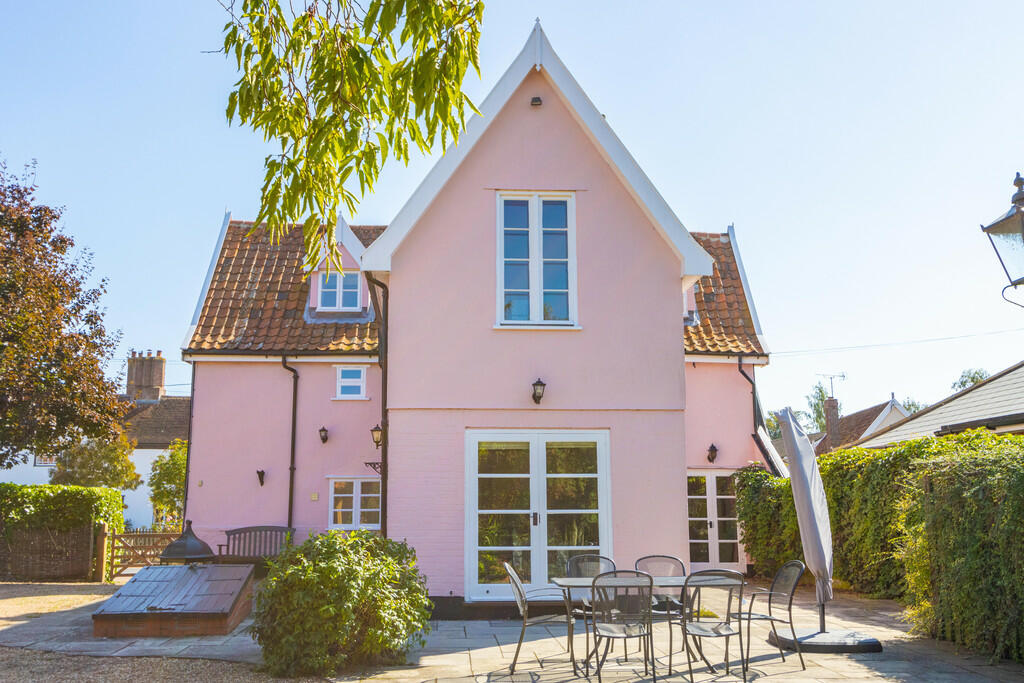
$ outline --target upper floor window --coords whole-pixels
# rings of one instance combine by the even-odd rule
[[[342,365],[336,367],[336,394],[335,399],[347,399],[349,400],[366,398],[366,367],[362,366],[354,366]]]
[[[320,275],[319,300],[318,309],[325,310],[355,311],[361,309],[361,289],[358,271],[351,272],[347,271],[343,274],[336,272],[324,273]]]
[[[570,193],[501,193],[498,204],[498,323],[504,325],[573,325],[576,321],[576,272],[574,195]]]

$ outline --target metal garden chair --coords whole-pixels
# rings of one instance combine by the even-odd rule
[[[504,564],[522,620],[522,627],[513,661],[510,667],[510,674],[514,674],[524,636],[527,628],[531,626],[542,626],[562,624],[567,625],[568,652],[573,666],[574,675],[577,670],[573,646],[573,637],[574,621],[571,604],[565,593],[561,589],[553,588],[540,588],[526,591],[517,573],[509,563]],[[530,616],[529,611],[530,599],[541,598],[549,601],[557,597],[565,600],[566,614],[551,614]]]
[[[744,656],[742,628],[742,624],[738,619],[734,620],[733,601],[742,610],[744,579],[743,575],[736,571],[720,569],[710,569],[696,572],[687,577],[684,587],[686,606],[680,617],[672,622],[681,627],[687,652],[690,682],[694,681],[692,663],[697,658],[691,650],[690,637],[697,646],[697,651],[712,672],[716,671],[703,654],[703,648],[699,644],[698,639],[709,638],[725,638],[725,653],[724,657],[726,673],[729,674],[729,639],[734,636],[738,636],[743,679],[746,683],[747,661]],[[701,621],[701,609],[694,609],[694,603],[701,599],[700,594],[705,591],[720,591],[725,593],[725,621]],[[669,659],[669,672],[672,673],[672,654],[670,650]]]
[[[630,639],[640,639],[643,644],[645,675],[649,672],[656,682],[655,660],[653,644],[652,615],[653,580],[651,575],[632,570],[617,570],[600,574],[593,579],[590,602],[592,610],[590,620],[595,642],[595,654],[599,651],[602,639],[606,641],[604,654],[597,661],[598,680],[601,681],[601,670],[607,657],[610,645],[615,640],[623,640],[624,644]]]
[[[566,576],[574,578],[591,578],[610,571],[615,571],[616,567],[615,562],[610,558],[597,554],[580,554],[569,557],[566,561]],[[585,635],[586,660],[585,665],[589,674],[589,661],[591,653],[590,644],[590,633],[589,622],[591,611],[590,603],[587,594],[580,597],[581,606],[573,609],[572,613],[575,618],[579,618],[583,620]]]
[[[776,622],[790,625],[793,641],[803,669],[806,669],[793,623],[792,606],[795,590],[806,569],[804,563],[796,559],[786,563],[779,569],[767,591],[758,589],[751,592],[747,610],[736,612],[732,616],[740,620],[747,620],[747,658],[749,662],[750,636],[750,629],[753,621],[767,621],[771,626],[782,660],[785,661],[785,655],[776,628]],[[767,597],[767,614],[754,612],[755,599],[759,597]],[[781,616],[784,609],[786,617]]]
[[[686,571],[684,563],[678,557],[667,555],[648,555],[635,560],[635,569],[653,576],[666,577],[686,577]],[[681,586],[676,594],[668,592],[674,589],[659,588],[655,587],[652,606],[652,618],[656,621],[670,621],[680,614],[684,606],[684,593]],[[670,626],[669,631],[670,640],[669,645],[670,652],[673,647],[673,634]]]

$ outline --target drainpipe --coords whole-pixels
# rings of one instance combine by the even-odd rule
[[[750,384],[752,388],[752,406],[753,430],[756,432],[758,426],[763,423],[763,418],[760,414],[756,392],[756,387],[755,380],[743,369],[743,355],[738,355],[738,369],[740,373]]]
[[[186,519],[187,503],[190,466],[190,459],[192,440],[191,436],[194,413],[194,393],[196,373],[196,361],[193,360],[191,364],[191,379],[190,390],[189,419],[187,431],[185,477],[183,503],[181,519],[182,521]]]
[[[389,287],[367,271],[365,276],[368,283],[379,327],[378,359],[382,377],[381,392],[381,415],[380,424],[382,429],[380,470],[381,484],[381,535],[387,539],[388,501],[388,449],[389,437],[388,414],[388,365],[387,360]]]
[[[297,405],[297,395],[299,376],[297,370],[287,364],[287,357],[282,355],[281,359],[282,367],[292,374],[291,430],[290,439],[290,456],[287,517],[287,527],[291,528],[293,524],[294,478],[295,478]]]

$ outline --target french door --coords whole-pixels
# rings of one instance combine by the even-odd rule
[[[513,598],[503,563],[511,563],[524,583],[533,588],[550,585],[550,578],[563,575],[567,557],[581,553],[611,554],[611,538],[608,437],[607,431],[531,430],[468,430],[466,437],[466,600],[508,600]]]
[[[739,541],[735,486],[733,473],[729,471],[713,471],[687,470],[687,496],[690,572],[711,568],[730,569],[743,572],[745,561],[741,545]]]

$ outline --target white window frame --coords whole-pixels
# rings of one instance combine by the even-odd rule
[[[346,269],[342,271],[320,271],[318,275],[317,310],[346,312],[362,310],[362,282],[359,270],[351,269]],[[344,276],[354,274],[356,278],[356,306],[347,307],[342,305],[345,290],[344,283]],[[337,275],[337,287],[330,290],[336,292],[336,306],[322,306],[322,295],[325,290],[324,281],[328,275]]]
[[[578,313],[575,192],[501,191],[496,193],[496,329],[517,329],[558,328],[578,329]],[[504,200],[527,200],[529,204],[529,239],[530,315],[528,320],[504,320]],[[543,302],[542,205],[543,200],[563,200],[567,202],[568,320],[543,320]]]
[[[328,529],[351,530],[361,529],[374,530],[381,530],[380,520],[382,512],[382,504],[383,500],[380,485],[381,481],[379,477],[328,477]],[[352,516],[353,522],[349,524],[338,524],[334,523],[335,500],[334,485],[340,482],[351,482],[353,486],[353,499]],[[364,495],[372,496],[377,495],[379,503],[377,508],[370,508],[369,510],[378,512],[378,524],[364,524],[359,522],[362,510],[362,499]],[[362,486],[363,482],[373,482],[378,484],[378,493],[362,494]]]
[[[336,373],[335,390],[335,394],[332,400],[369,400],[366,394],[367,374],[367,365],[346,364],[334,365]],[[343,378],[342,373],[345,370],[359,370],[361,374],[359,379]],[[342,394],[341,390],[342,386],[359,386],[359,394]]]
[[[34,455],[33,466],[38,467],[56,467],[56,456],[46,456]]]

